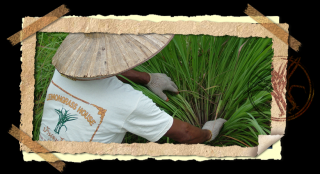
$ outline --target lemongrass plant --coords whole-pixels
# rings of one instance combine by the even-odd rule
[[[148,61],[134,69],[138,71],[152,73],[165,73],[174,81],[179,89],[180,95],[173,95],[170,93],[166,93],[170,101],[166,102],[162,100],[143,86],[132,82],[131,85],[136,89],[141,91],[150,98],[163,110],[174,117],[201,128],[205,122],[219,118],[223,118],[227,120],[217,138],[209,144],[220,146],[236,145],[252,147],[258,145],[258,135],[265,135],[270,134],[270,119],[271,115],[270,110],[271,90],[271,64],[273,55],[272,46],[272,40],[268,38],[242,38],[227,36],[219,37],[200,35],[176,35],[170,43],[158,54]]]
[[[170,100],[166,102],[161,99],[142,85],[134,83],[127,79],[134,88],[143,92],[147,96],[163,110],[173,117],[189,123],[193,125],[201,128],[206,121],[213,120],[217,118],[223,118],[227,120],[216,139],[208,144],[218,146],[238,145],[243,147],[250,146],[258,146],[258,135],[263,135],[270,134],[270,120],[271,114],[270,110],[271,90],[271,65],[273,53],[272,48],[272,40],[269,38],[242,38],[227,36],[184,35],[175,35],[173,39],[163,50],[150,60],[134,68],[137,71],[153,73],[165,73],[175,82],[181,92],[177,95],[165,92]],[[60,44],[67,35],[67,33],[37,33],[37,44],[35,77],[36,83],[35,87],[34,132],[33,131],[34,140],[38,140],[42,111],[47,87],[52,77],[54,68],[51,63],[52,58]],[[126,133],[123,143],[144,143],[148,140],[130,133]],[[178,143],[166,137],[162,137],[157,143]]]

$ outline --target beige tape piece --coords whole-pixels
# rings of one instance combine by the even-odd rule
[[[64,167],[65,167],[65,163],[63,162],[49,151],[42,146],[36,142],[32,140],[33,139],[15,126],[13,124],[12,127],[9,131],[9,134],[16,138],[18,141],[24,144],[33,151],[35,152],[46,161],[55,168],[59,171],[62,172]],[[54,162],[49,162],[51,161],[56,161]]]
[[[60,18],[62,16],[69,12],[69,9],[66,8],[65,5],[61,5],[61,6],[52,11],[38,20],[33,23],[27,27],[24,28],[18,32],[6,39],[10,41],[13,46],[22,41],[43,28]]]
[[[276,24],[274,23],[258,11],[250,5],[248,3],[248,6],[246,10],[245,11],[246,14],[259,23],[268,30],[280,39],[286,44],[290,46],[291,48],[297,52],[299,51],[299,47],[301,46],[301,43],[293,37],[290,35]]]

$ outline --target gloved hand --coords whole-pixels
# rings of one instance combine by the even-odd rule
[[[223,125],[226,121],[225,119],[219,118],[218,119],[211,121],[207,121],[204,125],[202,129],[207,129],[211,131],[212,133],[211,139],[209,140],[208,141],[208,142],[214,140],[219,133]]]
[[[166,90],[177,93],[178,95],[178,89],[176,85],[173,81],[170,80],[172,79],[165,74],[161,73],[148,73],[150,76],[150,80],[148,84],[146,85],[150,90],[161,98],[166,101],[169,101],[168,97],[163,93],[163,90]]]

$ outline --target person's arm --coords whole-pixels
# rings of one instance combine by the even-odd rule
[[[211,133],[209,130],[205,129],[201,129],[191,125],[191,124],[184,122],[174,118],[173,124],[171,127],[164,136],[166,136],[172,139],[181,143],[192,144],[202,143],[210,139],[211,137]]]
[[[166,136],[172,139],[181,143],[191,144],[202,143],[206,141],[211,141],[215,139],[219,133],[223,125],[226,121],[225,119],[220,118],[211,121],[207,121],[204,125],[202,129],[196,127],[191,125],[191,124],[181,121],[175,118],[171,127],[164,136]]]
[[[136,71],[134,70],[129,70],[121,74],[122,75],[135,83],[137,83],[144,84],[144,85],[149,83],[150,79],[150,77],[148,73]],[[119,76],[116,76],[119,80],[125,83],[129,83],[128,81],[123,78]]]
[[[133,70],[129,70],[121,74],[122,75],[135,83],[139,83],[145,85],[154,93],[164,100],[168,102],[169,98],[162,92],[166,90],[179,94],[178,89],[178,88],[174,82],[166,74],[160,73],[150,73],[141,72]],[[123,78],[119,76],[116,76],[119,80],[125,83],[129,82]]]

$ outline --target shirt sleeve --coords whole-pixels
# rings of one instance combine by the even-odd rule
[[[146,96],[142,94],[141,98],[139,99],[135,109],[134,108],[133,112],[129,115],[124,123],[123,128],[129,132],[130,132],[139,136],[143,137],[152,142],[158,141],[171,127],[173,123],[173,118],[165,112],[160,110],[152,100]]]

